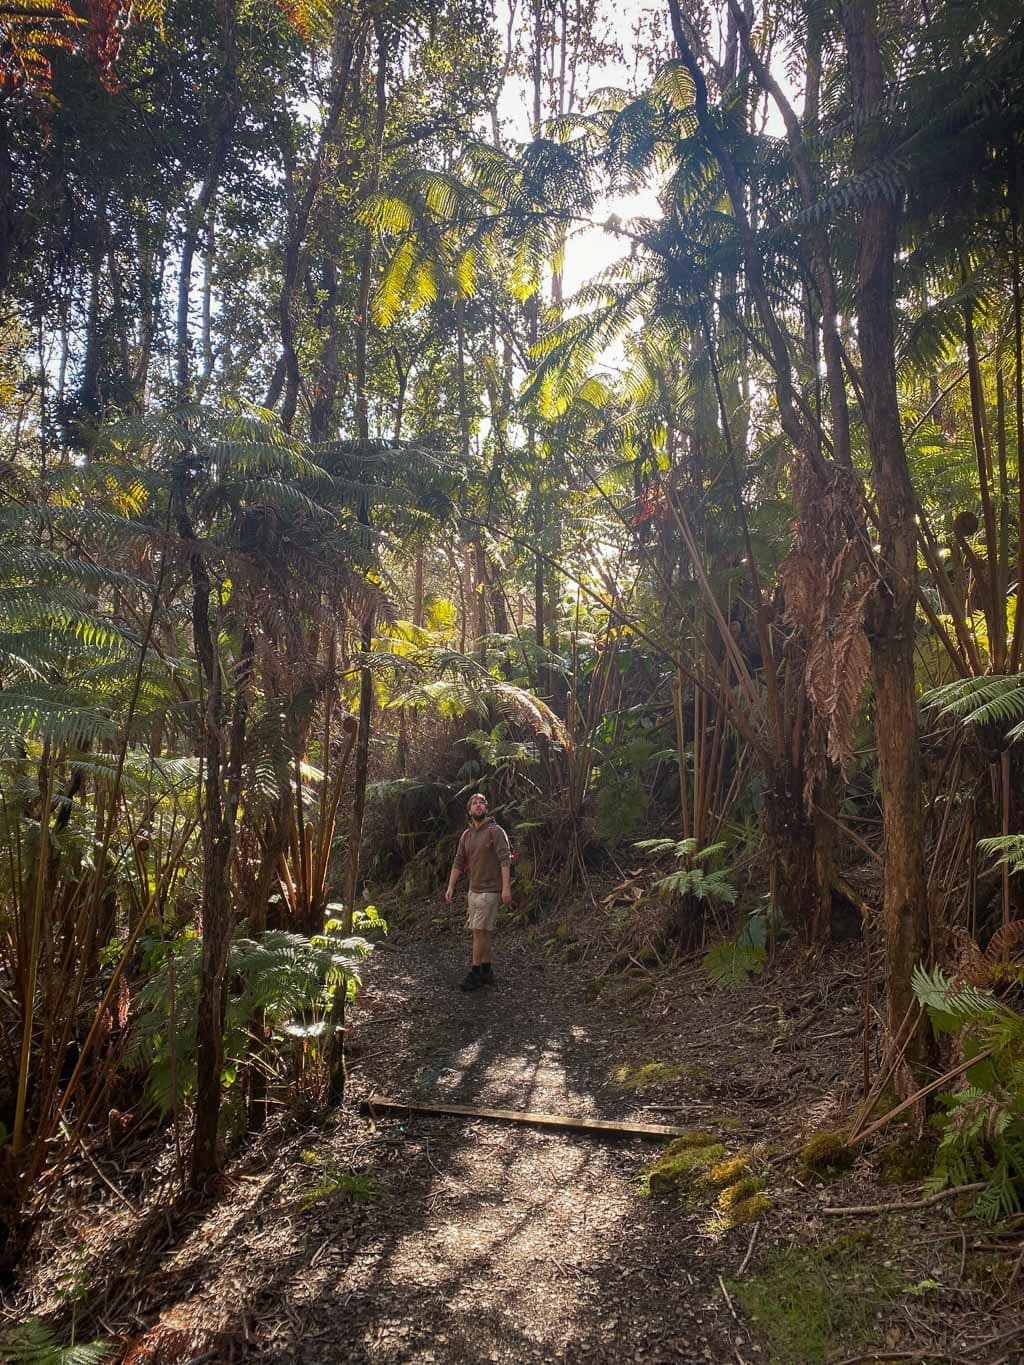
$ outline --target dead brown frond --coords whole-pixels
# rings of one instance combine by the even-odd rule
[[[847,776],[854,760],[854,731],[870,669],[870,649],[864,630],[864,610],[872,586],[863,570],[849,582],[839,582],[833,590],[833,598],[838,598],[835,620],[818,619],[808,653],[806,671],[808,694],[817,714],[827,727],[827,755]]]
[[[959,931],[956,938],[957,954],[956,981],[968,983],[981,989],[989,989],[1007,982],[1017,969],[1024,967],[1024,919],[1017,919],[999,928],[993,935],[984,952],[966,931]]]
[[[503,711],[535,737],[541,736],[567,749],[571,748],[572,740],[562,721],[544,702],[524,689],[496,681],[491,687],[497,709]]]
[[[864,630],[865,609],[875,583],[860,544],[849,539],[845,506],[852,493],[849,478],[838,470],[829,481],[811,467],[801,467],[797,474],[801,514],[796,525],[796,544],[779,569],[784,597],[784,616],[798,636],[791,649],[804,645],[803,679],[813,716],[804,775],[804,799],[809,809],[827,775],[827,763],[833,763],[847,776],[854,760],[854,731],[870,669],[870,649]]]

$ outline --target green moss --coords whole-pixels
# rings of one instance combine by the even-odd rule
[[[707,1148],[715,1145],[720,1142],[718,1135],[710,1130],[700,1129],[693,1129],[675,1137],[666,1150],[666,1154],[674,1154],[688,1147],[700,1147]]]
[[[803,1147],[800,1154],[801,1163],[807,1171],[820,1174],[844,1170],[853,1165],[854,1153],[847,1145],[845,1135],[837,1132],[821,1132],[813,1136]]]
[[[708,1178],[711,1183],[718,1185],[730,1185],[741,1178],[750,1170],[750,1159],[748,1155],[742,1153],[714,1166],[708,1173]]]
[[[731,1228],[755,1222],[773,1208],[771,1199],[765,1193],[756,1193],[733,1204],[725,1214],[724,1223],[727,1228]]]
[[[612,1072],[612,1080],[624,1089],[639,1092],[669,1084],[678,1079],[682,1073],[680,1067],[675,1064],[653,1061],[621,1065]]]
[[[339,1197],[355,1202],[367,1202],[380,1198],[384,1191],[371,1176],[329,1166],[325,1166],[321,1180],[311,1189],[305,1192],[302,1198],[302,1207],[307,1208],[321,1200]]]
[[[544,941],[543,946],[544,955],[548,960],[570,963],[579,959],[584,949],[569,928],[564,923],[558,925],[553,934]]]
[[[877,1159],[878,1170],[882,1182],[888,1184],[900,1184],[922,1180],[931,1174],[935,1160],[936,1138],[931,1132],[919,1138],[913,1132],[907,1131],[886,1145],[879,1153]]]
[[[759,1194],[765,1189],[766,1181],[760,1177],[748,1175],[730,1184],[720,1191],[716,1202],[720,1210],[727,1211],[746,1201],[750,1200],[752,1196]]]
[[[710,1094],[715,1086],[715,1077],[709,1069],[700,1065],[692,1065],[681,1068],[680,1079],[684,1084],[687,1093],[695,1097],[701,1097]]]
[[[740,1304],[766,1343],[772,1365],[820,1365],[838,1350],[845,1355],[854,1354],[874,1337],[877,1314],[901,1288],[898,1272],[881,1264],[878,1252],[867,1239],[841,1238],[815,1248],[787,1250],[778,1255],[761,1275],[728,1283],[729,1291]],[[756,1201],[766,1201],[766,1195],[756,1195],[731,1209],[730,1215],[748,1214]]]
[[[669,1194],[677,1191],[683,1193],[709,1169],[725,1156],[725,1149],[721,1144],[693,1145],[684,1138],[677,1138],[663,1154],[659,1160],[644,1171],[642,1178],[642,1190],[654,1196]]]

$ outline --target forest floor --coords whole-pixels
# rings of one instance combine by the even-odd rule
[[[5,1317],[34,1313],[86,1339],[116,1340],[127,1365],[183,1361],[322,1362],[673,1362],[957,1361],[979,1365],[1024,1362],[1019,1231],[1000,1239],[943,1204],[909,1213],[837,1218],[827,1206],[899,1202],[920,1192],[881,1181],[899,1145],[878,1146],[838,1180],[811,1175],[794,1160],[802,1137],[833,1118],[857,1096],[863,948],[850,944],[811,964],[794,948],[780,954],[761,980],[728,994],[711,991],[696,964],[613,975],[601,939],[528,927],[500,938],[495,987],[467,995],[458,990],[466,946],[434,904],[401,922],[393,940],[375,954],[351,1021],[351,1091],[345,1108],[317,1126],[272,1130],[231,1165],[215,1202],[159,1205],[159,1192],[173,1180],[173,1151],[156,1160],[128,1147],[101,1156],[68,1186]],[[675,1124],[710,1130],[730,1155],[752,1149],[767,1202],[756,1222],[726,1229],[712,1190],[696,1178],[680,1199],[645,1196],[642,1173],[664,1150],[665,1140],[532,1128],[504,1122],[424,1115],[364,1116],[358,1103],[372,1091],[399,1098]]]

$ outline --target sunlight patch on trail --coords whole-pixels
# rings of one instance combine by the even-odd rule
[[[622,1152],[614,1146],[535,1132],[505,1132],[477,1124],[445,1132],[446,1151],[430,1160],[438,1174],[412,1213],[414,1223],[389,1248],[350,1267],[334,1292],[368,1292],[381,1281],[414,1285],[426,1298],[445,1304],[450,1318],[446,1336],[429,1338],[440,1359],[489,1359],[536,1358],[539,1352],[557,1358],[580,1331],[590,1302],[598,1295],[598,1275],[619,1232],[635,1209],[635,1190],[623,1169]],[[409,1318],[390,1312],[384,1303],[364,1332],[363,1345],[378,1347],[389,1330],[408,1332]]]

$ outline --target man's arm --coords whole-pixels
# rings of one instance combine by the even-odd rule
[[[448,904],[452,903],[456,885],[465,868],[465,853],[464,846],[465,836],[461,835],[450,874],[445,896],[445,900]]]
[[[501,898],[502,904],[507,906],[511,904],[512,897],[511,890],[510,844],[507,834],[500,826],[495,828],[495,850],[500,864],[502,881]]]

